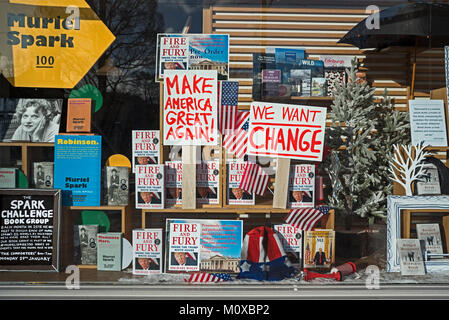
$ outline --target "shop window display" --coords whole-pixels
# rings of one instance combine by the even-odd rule
[[[335,5],[285,1],[270,5],[256,2],[139,1],[83,0],[50,5],[47,0],[33,6],[46,9],[37,17],[30,7],[7,3],[4,40],[7,50],[1,55],[0,106],[0,155],[1,241],[8,241],[8,230],[35,227],[21,217],[43,219],[42,207],[13,208],[11,194],[26,202],[49,192],[58,192],[58,223],[41,225],[58,236],[47,240],[56,250],[45,272],[32,275],[36,282],[62,281],[67,267],[76,265],[86,282],[93,283],[100,277],[114,284],[160,284],[201,285],[206,282],[216,287],[259,283],[269,285],[346,284],[365,286],[374,269],[379,284],[403,284],[411,279],[419,284],[449,283],[447,199],[448,98],[449,34],[432,34],[432,30],[449,30],[441,14],[449,12],[449,4],[383,2],[372,13],[361,0]],[[36,264],[12,263],[13,250],[5,244],[0,250],[0,282],[23,282],[23,271],[36,270]],[[409,35],[398,38],[403,23],[412,24],[414,15],[432,17],[426,38],[409,28]],[[26,261],[39,260],[35,242],[22,240]],[[31,32],[44,27],[49,34],[43,37]],[[91,51],[80,48],[89,43]]]

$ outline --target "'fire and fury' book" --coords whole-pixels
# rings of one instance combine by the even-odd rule
[[[162,273],[162,254],[163,250],[162,239],[162,229],[135,229],[133,232],[133,274],[139,275],[158,274]]]

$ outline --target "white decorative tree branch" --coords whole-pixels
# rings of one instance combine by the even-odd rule
[[[422,161],[432,153],[425,151],[425,146],[421,144],[415,146],[409,145],[394,145],[394,152],[392,161],[390,163],[389,171],[392,175],[390,178],[401,185],[405,190],[407,196],[411,196],[412,192],[411,185],[413,181],[418,180],[424,169]],[[404,153],[404,157],[402,156],[402,152]]]

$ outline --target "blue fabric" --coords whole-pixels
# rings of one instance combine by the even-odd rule
[[[292,277],[294,274],[294,268],[286,264],[287,260],[287,255],[266,263],[254,263],[245,259],[240,262],[240,272],[236,279],[252,279],[260,281],[279,281],[288,278]]]

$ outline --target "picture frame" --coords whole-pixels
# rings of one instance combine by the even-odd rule
[[[13,258],[18,257],[14,260],[1,259],[0,263],[0,271],[18,271],[41,272],[60,272],[60,254],[59,250],[60,238],[61,208],[61,190],[57,189],[0,189],[0,205],[1,209],[0,222],[0,229],[1,241],[6,241],[4,245],[12,248],[6,254],[0,249],[0,256]],[[11,244],[8,241],[14,241],[14,238],[8,240],[7,236],[14,233],[17,235],[17,239],[22,238],[26,238],[30,239],[28,243],[19,242]],[[15,221],[5,222],[6,219],[13,219],[13,212],[16,211],[19,218],[14,218]],[[39,235],[40,243],[28,235]],[[19,252],[26,252],[24,251],[37,253],[34,255],[24,255]],[[11,211],[10,216],[2,213],[5,211]],[[25,227],[15,229],[13,227],[18,225]],[[38,217],[36,211],[42,211]],[[28,201],[30,206],[23,204]],[[50,207],[53,211],[50,217]],[[22,205],[17,201],[23,201]],[[9,202],[10,208],[6,207]],[[34,210],[34,215],[30,210]],[[47,245],[51,241],[51,246]],[[14,254],[10,253],[14,250]],[[33,205],[33,200],[36,200]],[[48,212],[43,213],[44,210]]]
[[[417,210],[421,209],[438,210],[447,210],[449,213],[449,196],[387,196],[387,272],[400,272],[400,262],[397,250],[396,240],[401,238],[401,220],[402,210]],[[425,269],[429,273],[445,271],[449,270],[449,259],[445,259],[440,261],[436,260],[432,261],[424,261]]]

